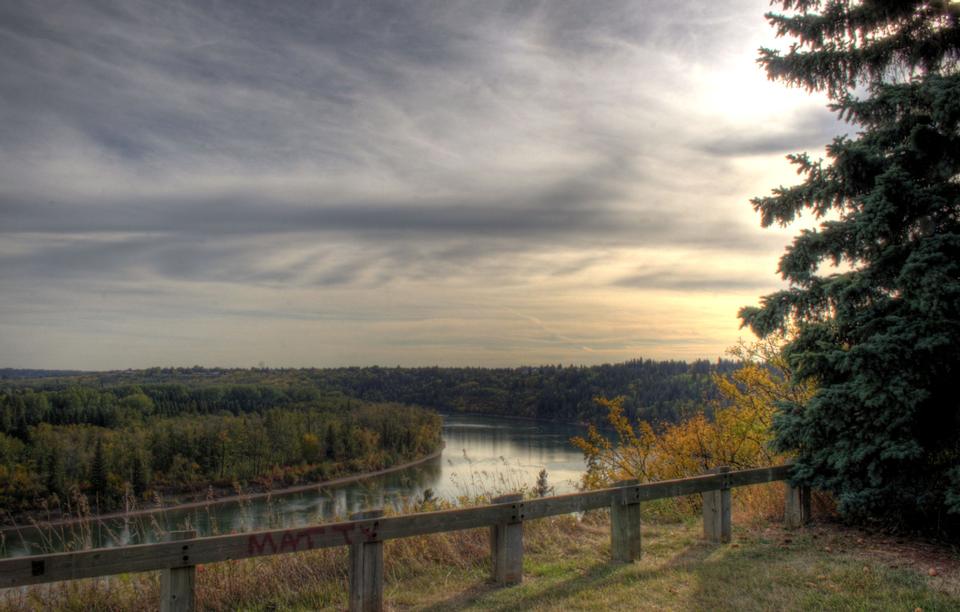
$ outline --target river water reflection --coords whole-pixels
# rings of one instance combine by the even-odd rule
[[[557,493],[573,491],[585,467],[582,454],[569,443],[570,438],[584,433],[578,426],[471,415],[446,415],[444,419],[443,435],[445,448],[440,457],[400,471],[334,486],[318,486],[305,491],[217,503],[185,509],[165,509],[146,515],[97,521],[90,524],[58,527],[53,536],[40,534],[31,529],[3,532],[5,553],[9,555],[35,554],[69,547],[126,545],[154,541],[158,532],[189,528],[206,535],[295,526],[329,521],[366,508],[381,506],[399,509],[422,498],[428,488],[435,496],[449,500],[491,492],[500,493],[533,488],[540,470],[547,469],[550,484]]]

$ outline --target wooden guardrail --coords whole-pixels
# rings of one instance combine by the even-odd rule
[[[640,504],[645,501],[703,493],[704,537],[713,542],[729,542],[731,531],[730,489],[734,487],[788,480],[791,465],[735,471],[723,467],[701,476],[650,483],[624,481],[605,489],[526,500],[519,494],[497,497],[487,506],[385,517],[380,509],[353,514],[350,521],[293,528],[198,538],[193,532],[175,532],[167,542],[4,559],[0,560],[0,588],[134,572],[161,570],[161,610],[194,610],[195,565],[339,546],[350,546],[350,610],[381,610],[383,606],[383,540],[475,528],[490,527],[493,578],[499,584],[514,584],[522,581],[523,523],[529,520],[607,507],[611,509],[611,557],[618,562],[631,562],[641,554]],[[809,491],[786,485],[786,521],[789,526],[801,526],[809,517]]]

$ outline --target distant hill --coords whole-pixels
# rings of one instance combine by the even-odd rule
[[[17,379],[28,379],[57,377],[78,376],[84,374],[84,371],[76,370],[57,370],[35,369],[0,368],[0,380]]]
[[[5,370],[16,374],[0,378],[9,384],[55,390],[77,385],[103,388],[128,385],[184,385],[191,387],[250,385],[267,386],[282,390],[308,390],[324,393],[337,393],[367,401],[415,404],[447,412],[467,412],[563,421],[602,421],[604,414],[595,406],[594,397],[625,396],[624,406],[631,417],[655,421],[677,421],[682,415],[701,410],[705,403],[718,398],[712,376],[732,372],[739,364],[729,360],[684,362],[639,359],[622,363],[593,366],[570,366],[554,365],[508,368],[458,368],[442,367],[396,368],[370,367],[278,369],[260,368],[243,369],[190,367],[98,372],[78,372],[43,370]]]

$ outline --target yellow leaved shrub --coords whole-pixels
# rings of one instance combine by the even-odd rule
[[[572,442],[583,452],[587,463],[583,484],[586,488],[604,487],[623,479],[638,479],[643,483],[698,475],[719,466],[741,469],[781,464],[789,458],[771,450],[771,425],[777,402],[783,401],[803,403],[813,394],[814,386],[809,383],[794,384],[789,369],[779,350],[783,338],[737,345],[729,353],[742,362],[742,366],[729,375],[713,375],[721,399],[704,406],[704,410],[676,423],[631,422],[624,412],[623,398],[596,398],[596,402],[606,409],[610,435],[591,425],[586,436],[574,438]],[[753,514],[774,514],[782,510],[780,496],[739,488],[735,496],[751,505]],[[698,506],[698,496],[661,505],[681,513],[693,512]]]

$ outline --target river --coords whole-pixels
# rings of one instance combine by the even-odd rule
[[[422,498],[429,488],[436,497],[449,500],[489,493],[504,493],[533,487],[541,469],[547,469],[549,483],[557,494],[573,491],[585,467],[582,454],[568,442],[571,437],[584,434],[582,428],[576,426],[505,418],[470,415],[445,415],[443,429],[444,449],[440,456],[423,463],[394,472],[333,486],[322,485],[299,492],[212,503],[201,507],[163,509],[149,514],[89,521],[60,526],[41,532],[30,527],[17,530],[7,529],[0,533],[4,555],[36,554],[80,547],[119,546],[155,541],[158,533],[185,528],[195,529],[200,536],[327,522],[366,508],[382,506],[400,510]]]

